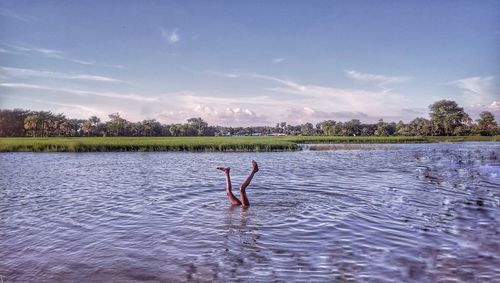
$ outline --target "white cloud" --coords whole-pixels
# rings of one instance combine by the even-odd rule
[[[251,105],[261,105],[263,104],[273,106],[278,106],[283,104],[283,101],[275,99],[271,97],[263,95],[249,97],[235,96],[225,96],[203,95],[198,95],[193,92],[180,92],[179,95],[179,101],[182,105],[186,105],[190,106],[195,107],[200,104],[207,105],[215,106],[224,105],[244,105],[242,104]]]
[[[237,74],[233,73],[228,73],[220,72],[209,70],[205,71],[206,74],[214,75],[216,76],[228,78],[238,78],[239,76]]]
[[[352,88],[343,88],[311,84],[304,84],[290,79],[286,79],[255,73],[229,73],[213,72],[210,74],[232,79],[256,79],[278,84],[270,87],[264,87],[264,91],[275,93],[274,95],[264,96],[265,99],[255,98],[259,103],[254,106],[259,112],[271,115],[274,121],[279,120],[291,123],[302,122],[307,119],[318,121],[322,119],[335,119],[348,120],[352,118],[358,118],[371,121],[375,121],[382,117],[387,117],[387,113],[395,113],[397,119],[407,120],[413,118],[407,113],[400,111],[412,104],[411,100],[390,89],[369,90]],[[240,101],[244,98],[234,98]],[[304,110],[304,106],[309,107]]]
[[[347,75],[347,76],[355,80],[363,82],[373,82],[377,83],[382,86],[384,85],[398,83],[406,82],[412,79],[410,78],[412,77],[400,76],[389,76],[377,74],[362,73],[358,71],[352,70],[344,70]]]
[[[84,80],[102,82],[123,82],[123,81],[109,77],[93,75],[83,74],[70,74],[55,72],[46,71],[29,69],[8,67],[0,66],[0,70],[5,71],[8,75],[13,76],[35,76],[42,77],[63,79],[78,80]]]
[[[494,76],[490,76],[484,77],[477,76],[475,77],[469,77],[449,82],[448,84],[453,85],[461,90],[466,94],[470,94],[482,96],[489,95],[489,92],[492,85],[492,81],[494,80]]]
[[[279,83],[298,90],[300,91],[304,91],[305,90],[305,86],[290,80],[281,79],[276,77],[266,75],[255,73],[229,73],[213,71],[207,71],[208,74],[210,74],[222,77],[229,78],[249,78],[260,79],[277,82]]]
[[[478,119],[481,112],[488,111],[492,113],[496,118],[497,121],[500,121],[500,101],[492,101],[491,103],[483,104],[478,104],[466,106],[465,105],[464,109],[471,117],[473,120]]]
[[[164,109],[158,112],[160,113],[152,116],[165,123],[184,123],[187,119],[195,117],[200,117],[206,121],[211,125],[236,126],[265,125],[269,125],[269,121],[266,116],[259,115],[252,109],[240,107],[234,107],[210,106],[201,103],[196,105],[186,104],[180,105],[174,109]]]
[[[487,76],[483,77],[479,76],[475,76],[473,77],[468,77],[448,82],[443,84],[453,86],[459,90],[462,94],[461,100],[460,102],[467,106],[480,105],[486,104],[495,99],[496,97],[494,93],[494,84],[495,76]]]
[[[11,10],[1,9],[0,10],[0,16],[9,18],[24,22],[30,22],[34,20],[34,18],[30,16],[23,15],[12,11]]]
[[[273,64],[278,64],[283,62],[287,59],[286,58],[280,57],[278,58],[274,58],[272,61]]]
[[[174,30],[169,31],[163,28],[161,28],[161,36],[167,40],[170,44],[175,44],[180,41],[180,37],[177,28],[172,29]]]
[[[159,99],[155,97],[150,97],[133,94],[126,94],[110,92],[104,92],[90,91],[74,89],[62,88],[47,86],[31,84],[15,83],[0,83],[0,87],[12,88],[17,89],[26,89],[41,90],[62,92],[75,94],[80,95],[87,95],[104,97],[111,98],[131,100],[138,101],[149,102],[156,101]]]
[[[247,108],[233,107],[227,107],[223,110],[212,107],[203,104],[199,104],[194,107],[193,111],[196,115],[200,116],[207,121],[212,124],[222,125],[243,126],[254,125],[259,124],[265,124],[269,122],[266,117],[261,116],[256,114],[253,110]]]
[[[494,111],[500,111],[500,101],[494,101],[487,107]]]
[[[61,59],[65,59],[63,56],[64,52],[57,50],[49,49],[37,47],[28,47],[24,46],[8,45],[11,47],[15,50],[20,52],[31,53],[35,53],[46,56],[47,57]]]
[[[58,107],[51,109],[39,109],[42,110],[49,110],[55,113],[63,113],[66,117],[71,118],[80,118],[85,119],[91,116],[97,116],[101,118],[107,117],[107,112],[99,109],[78,104],[64,103],[52,101],[45,100],[41,100],[29,98],[15,96],[2,94],[2,96],[6,97],[10,97],[18,100],[22,100],[44,104],[56,106]]]
[[[329,112],[316,109],[306,106],[307,107],[297,108],[293,107],[287,109],[286,119],[297,122],[295,123],[316,122],[326,120],[337,120],[344,121],[354,119],[366,120],[366,119],[370,118],[368,115],[362,112],[350,111],[336,111]]]
[[[11,49],[0,48],[0,52],[5,53],[19,55],[42,56],[48,58],[56,59],[75,63],[83,65],[97,65],[106,67],[117,68],[121,69],[125,66],[121,65],[97,64],[96,62],[68,57],[63,51],[31,46],[23,46],[3,44]]]

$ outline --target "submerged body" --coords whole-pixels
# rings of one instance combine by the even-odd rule
[[[226,192],[230,201],[232,205],[242,205],[245,207],[249,207],[249,202],[246,193],[246,189],[252,180],[254,175],[259,171],[257,163],[255,160],[252,160],[252,170],[251,172],[244,182],[240,187],[240,194],[241,202],[232,192],[232,186],[230,176],[230,167],[216,167],[225,173],[226,179]]]

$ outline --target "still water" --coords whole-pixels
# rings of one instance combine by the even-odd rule
[[[376,146],[369,150],[306,151],[283,153],[0,153],[0,275],[4,282],[126,282],[216,281],[279,282],[301,281],[356,282],[432,282],[443,281],[474,282],[500,282],[500,143],[495,143],[436,144]],[[230,206],[226,197],[224,174],[214,168],[221,165],[230,166],[235,193],[250,169],[252,158],[259,162],[260,170],[247,190],[251,205],[248,209]]]

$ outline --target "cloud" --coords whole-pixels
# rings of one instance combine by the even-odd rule
[[[77,80],[83,80],[101,82],[123,82],[123,81],[109,77],[93,75],[81,74],[70,74],[54,72],[38,70],[31,69],[17,68],[8,67],[0,66],[0,70],[5,71],[8,75],[13,76],[36,76],[41,77],[62,79]]]
[[[500,111],[500,101],[494,101],[487,107],[490,109],[494,111]]]
[[[174,30],[169,31],[163,28],[161,28],[161,36],[167,40],[170,44],[175,44],[180,41],[180,37],[177,28],[172,29]]]
[[[227,73],[215,71],[210,70],[206,70],[205,73],[208,74],[217,76],[221,77],[230,78],[237,78],[240,76],[234,73]]]
[[[33,18],[33,17],[20,14],[17,13],[10,10],[2,9],[0,9],[0,16],[5,17],[16,20],[24,22],[30,22],[34,20],[36,18]]]
[[[301,108],[291,108],[287,109],[288,114],[287,114],[286,118],[296,121],[300,123],[311,122],[316,122],[322,120],[342,120],[361,119],[365,119],[369,117],[368,115],[362,112],[350,111],[343,111],[331,112],[314,109],[310,107],[305,107]]]
[[[478,104],[469,106],[465,106],[464,109],[471,117],[473,119],[478,119],[481,112],[488,111],[492,113],[496,118],[497,121],[500,121],[500,101],[492,101],[491,103],[483,104]]]
[[[270,122],[266,117],[258,115],[252,110],[246,108],[234,107],[236,108],[227,107],[222,111],[206,105],[199,104],[194,107],[193,111],[198,115],[212,124],[222,125],[243,126],[262,124],[267,124]]]
[[[384,89],[370,90],[351,88],[343,88],[312,84],[305,84],[293,80],[255,73],[241,73],[235,72],[231,73],[215,72],[212,71],[211,74],[231,79],[254,79],[266,81],[277,84],[273,86],[264,87],[264,91],[275,93],[275,95],[265,96],[267,100],[259,101],[262,105],[255,105],[263,113],[272,113],[274,119],[286,120],[287,119],[296,119],[297,123],[308,117],[312,119],[320,118],[337,119],[363,118],[365,117],[371,120],[382,117],[386,117],[385,113],[401,113],[401,109],[411,105],[411,101],[407,98],[389,89]],[[304,105],[308,105],[309,108],[313,110],[315,114],[307,116],[308,112],[303,109]],[[295,115],[290,115],[290,108],[292,112],[299,110]],[[401,116],[405,120],[412,117]],[[292,124],[294,121],[287,120]]]
[[[481,96],[489,95],[490,89],[492,85],[492,81],[494,80],[494,76],[490,76],[484,77],[477,76],[475,77],[469,77],[449,82],[447,84],[453,85],[463,91],[463,93]]]
[[[65,59],[66,58],[62,55],[64,54],[62,51],[50,49],[35,47],[18,46],[14,45],[7,45],[10,47],[19,52],[29,53],[33,53],[45,56],[46,57],[61,59]]]
[[[156,101],[159,99],[155,97],[150,97],[133,94],[125,94],[110,92],[102,92],[90,91],[74,89],[62,88],[47,86],[37,85],[33,84],[13,83],[0,83],[0,87],[12,88],[17,89],[26,89],[41,90],[62,92],[80,95],[86,95],[103,97],[130,100],[148,102]]]
[[[403,108],[402,107],[401,112],[414,115],[415,117],[418,116],[427,115],[428,113],[428,108],[424,108],[420,107],[422,108]]]
[[[278,106],[283,104],[283,101],[275,99],[269,96],[262,95],[247,97],[249,96],[221,96],[207,95],[205,94],[201,95],[194,92],[189,91],[185,91],[167,95],[171,96],[172,95],[179,96],[178,102],[184,105],[188,105],[194,107],[200,104],[213,106],[226,105],[234,106],[237,105],[260,105],[264,104],[272,106]]]
[[[55,109],[49,109],[56,113],[62,113],[69,118],[83,118],[85,119],[91,116],[97,116],[101,118],[107,117],[107,112],[83,105],[57,102],[45,100],[41,100],[28,98],[2,94],[2,96],[6,97],[10,97],[15,99],[38,103],[52,105],[60,107]],[[48,110],[46,109],[40,109],[43,110]]]
[[[3,44],[11,49],[0,48],[0,52],[5,53],[19,55],[41,56],[43,57],[61,60],[79,64],[84,65],[97,65],[106,67],[117,68],[121,69],[125,66],[121,65],[97,64],[96,62],[68,57],[63,51],[31,46],[23,46]]]
[[[273,64],[278,64],[283,62],[287,59],[285,58],[280,57],[278,58],[274,58],[272,61]]]
[[[255,73],[229,73],[213,71],[207,71],[208,74],[210,74],[222,77],[229,78],[248,78],[259,79],[277,82],[286,86],[296,89],[300,91],[304,91],[305,90],[305,86],[290,80],[281,79],[276,77],[261,74]]]
[[[352,70],[345,70],[345,74],[352,79],[362,82],[372,82],[377,83],[382,86],[384,85],[398,83],[406,82],[412,79],[410,78],[412,77],[398,76],[389,76],[377,74],[362,73],[358,71]]]

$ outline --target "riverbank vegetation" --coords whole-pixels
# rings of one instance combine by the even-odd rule
[[[107,122],[101,122],[100,118],[94,116],[87,119],[71,119],[61,114],[56,114],[45,111],[34,111],[18,109],[10,110],[0,110],[0,137],[124,137],[156,137],[219,136],[262,136],[273,135],[296,136],[313,136],[317,138],[327,136],[329,140],[332,136],[343,137],[393,137],[434,136],[492,136],[500,134],[500,130],[493,114],[487,111],[481,113],[480,118],[474,122],[466,112],[453,101],[441,100],[429,106],[429,119],[418,117],[407,123],[402,122],[386,122],[381,119],[376,123],[363,123],[356,118],[346,122],[330,120],[325,120],[316,124],[306,123],[299,125],[290,125],[285,122],[278,123],[274,126],[233,127],[211,126],[201,118],[189,118],[185,124],[163,124],[154,119],[145,120],[138,122],[131,122],[121,117],[119,113],[110,114]]]
[[[410,137],[354,137],[320,136],[238,136],[236,137],[56,137],[42,138],[38,137],[32,138],[28,137],[18,138],[0,138],[0,152],[111,152],[134,151],[222,151],[226,152],[237,151],[294,151],[303,149],[300,144],[336,144],[401,143],[422,143],[446,141],[454,142],[467,141],[500,141],[500,136],[454,137]],[[323,150],[342,149],[346,146],[334,146],[329,148],[321,147],[314,147],[313,149]]]

